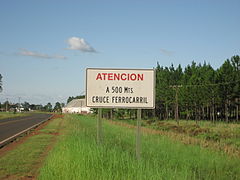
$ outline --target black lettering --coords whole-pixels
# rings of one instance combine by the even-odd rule
[[[131,102],[135,103],[135,97],[133,97],[133,101]]]
[[[107,87],[106,92],[107,93],[111,92],[109,91],[109,87]]]
[[[148,103],[147,98],[148,97],[143,98],[145,99],[145,103],[147,104]]]
[[[129,97],[129,102],[132,103],[132,97]]]
[[[139,103],[139,97],[136,97],[136,103]]]
[[[109,103],[109,96],[93,96],[92,98],[92,102],[95,103]]]
[[[126,97],[126,103],[129,103],[129,97]]]

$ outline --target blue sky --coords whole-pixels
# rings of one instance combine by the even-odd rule
[[[7,98],[12,102],[18,102],[18,97],[21,97],[21,102],[27,101],[32,103],[44,105],[48,102],[55,103],[56,101],[65,102],[69,96],[75,96],[81,94],[85,89],[85,69],[89,67],[124,68],[154,68],[158,62],[163,66],[170,66],[172,62],[176,67],[179,63],[184,67],[194,60],[198,63],[205,61],[209,63],[216,69],[227,59],[234,55],[240,55],[240,20],[240,0],[218,0],[164,1],[140,0],[102,1],[43,0],[39,1],[25,0],[6,0],[0,2],[0,73],[3,77],[3,90],[0,94],[0,102],[4,102]]]

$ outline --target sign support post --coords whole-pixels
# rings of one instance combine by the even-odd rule
[[[97,127],[97,143],[100,144],[102,143],[102,108],[98,108],[98,112]]]
[[[140,160],[141,148],[141,109],[137,109],[137,125],[136,140],[136,156],[137,160]]]

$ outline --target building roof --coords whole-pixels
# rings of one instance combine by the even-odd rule
[[[65,108],[80,107],[86,107],[86,104],[85,99],[74,99],[68,103],[65,107]]]

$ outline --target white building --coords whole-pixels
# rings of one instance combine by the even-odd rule
[[[86,107],[86,103],[85,99],[73,99],[72,101],[68,103],[65,107],[62,108],[62,112],[65,113],[73,113],[86,114],[91,113],[91,109],[88,107]]]

